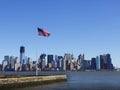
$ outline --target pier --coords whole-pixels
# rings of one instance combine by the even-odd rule
[[[33,85],[31,86],[35,85],[39,85],[44,84],[53,83],[57,82],[66,81],[67,79],[66,75],[53,75],[51,76],[24,76],[26,77],[23,76],[19,77],[21,76],[17,77],[12,77],[4,78],[0,78],[0,89],[16,88],[21,87],[25,87],[29,86]]]

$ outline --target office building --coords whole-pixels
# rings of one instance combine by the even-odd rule
[[[70,69],[71,71],[76,70],[75,64],[76,60],[76,59],[72,53],[71,58],[72,58],[70,64]]]
[[[2,65],[0,63],[0,71],[2,71]]]
[[[83,63],[83,70],[87,70],[91,69],[91,60],[84,60]]]
[[[66,65],[66,60],[67,62],[66,56],[64,56],[63,63],[63,70],[66,71],[67,70]]]
[[[81,53],[78,57],[77,62],[77,70],[83,70],[84,68],[84,54],[82,55]]]
[[[59,70],[63,70],[63,57],[62,56],[58,56],[57,67]]]
[[[10,58],[7,54],[5,57],[4,55],[4,61],[5,59],[8,63],[7,68],[8,71],[10,68]]]
[[[46,54],[45,55],[44,53],[40,55],[40,66],[41,70],[45,70],[45,66]]]
[[[16,57],[15,60],[15,71],[20,71],[20,61],[18,57]]]
[[[104,55],[100,55],[100,57],[101,69],[113,69],[113,66],[110,54],[102,54]]]
[[[48,70],[51,70],[52,68],[53,56],[54,55],[47,55],[47,65],[48,63],[47,67],[48,65]]]
[[[59,64],[58,57],[59,56],[55,55],[55,69],[58,70]]]
[[[4,60],[7,60],[9,64],[10,60],[9,56],[4,56]]]
[[[22,46],[20,48],[20,64],[25,64],[25,48],[26,47]]]
[[[100,57],[98,55],[96,58],[96,70],[100,70],[101,68]]]
[[[92,58],[91,61],[91,69],[95,70],[96,68],[96,58]]]
[[[10,71],[14,71],[15,69],[15,57],[14,56],[10,56]]]
[[[8,60],[3,60],[2,65],[2,71],[8,71],[9,70],[8,65],[9,65]]]
[[[69,53],[65,53],[66,63],[66,69],[69,70],[70,70],[70,63],[72,59],[72,55]]]
[[[106,68],[109,69],[113,69],[113,66],[111,56],[110,54],[106,54],[107,63]]]

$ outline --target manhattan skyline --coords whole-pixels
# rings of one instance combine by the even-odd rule
[[[96,57],[92,57],[91,59],[87,60],[85,58],[85,54],[80,54],[77,59],[73,54],[67,53],[64,54],[64,56],[55,55],[51,54],[45,55],[47,54],[43,53],[39,56],[35,58],[37,58],[37,60],[32,60],[31,57],[27,57],[25,54],[25,48],[26,47],[22,46],[20,48],[20,59],[19,57],[11,56],[4,56],[4,60],[3,60],[1,65],[0,63],[0,71],[35,71],[37,67],[36,68],[36,64],[38,66],[38,70],[41,71],[65,71],[69,70],[74,71],[84,71],[89,70],[93,71],[108,70],[108,71],[115,70],[114,65],[113,65],[111,56],[108,52],[108,54],[103,54]],[[42,36],[42,31],[41,34]]]
[[[20,57],[19,56],[19,46],[23,45],[24,46],[26,47],[26,56],[30,56],[33,60],[36,59],[36,51],[39,55],[42,53],[62,55],[63,57],[64,53],[72,53],[77,57],[80,53],[84,53],[86,55],[86,59],[91,59],[92,56],[97,56],[100,54],[106,53],[110,53],[112,58],[112,61],[115,67],[120,67],[120,55],[119,57],[120,50],[119,45],[120,47],[119,37],[120,39],[120,25],[119,27],[120,21],[120,4],[119,6],[120,1],[118,0],[113,1],[113,0],[105,0],[98,1],[94,0],[88,1],[90,0],[74,0],[76,1],[70,0],[62,0],[58,1],[54,0],[33,0],[35,1],[24,0],[18,1],[14,0],[8,1],[10,0],[5,0],[0,2],[0,12],[1,10],[0,19],[0,31],[1,29],[0,37],[1,35],[0,42],[1,42],[0,49],[0,61],[1,63],[5,55],[11,55]],[[37,27],[43,28],[47,30],[52,34],[48,38],[44,37],[38,36],[37,29]]]

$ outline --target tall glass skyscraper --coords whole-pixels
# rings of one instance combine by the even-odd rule
[[[40,65],[42,70],[46,69],[45,68],[45,62],[46,58],[45,60],[46,54],[45,55],[44,53],[40,55]]]
[[[52,66],[53,59],[53,55],[47,55],[47,59],[48,69],[51,70]]]
[[[100,55],[101,68],[102,69],[113,69],[113,66],[110,54],[102,54],[104,55]]]
[[[20,48],[20,64],[25,64],[25,48],[26,47],[22,46]]]
[[[101,69],[100,58],[98,55],[96,58],[96,69],[99,70]]]

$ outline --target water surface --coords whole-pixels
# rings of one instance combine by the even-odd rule
[[[33,87],[25,88],[15,89],[18,90],[120,90],[120,72],[79,72],[75,71],[73,72],[66,72],[67,76],[67,80],[66,82],[54,83],[55,84],[42,85]]]

